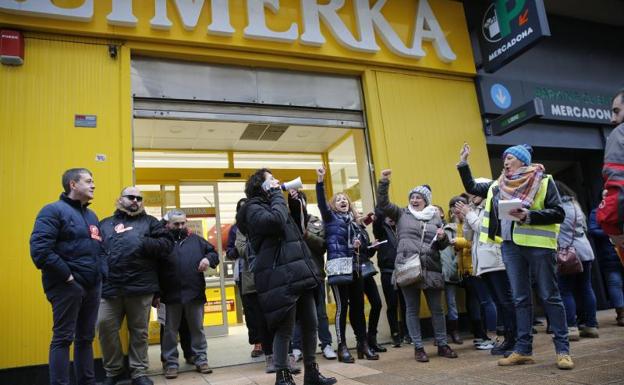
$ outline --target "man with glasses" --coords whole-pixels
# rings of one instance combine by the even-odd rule
[[[160,266],[161,301],[165,306],[165,327],[161,343],[162,355],[165,361],[165,377],[169,379],[176,378],[178,374],[178,332],[183,314],[186,318],[190,335],[194,363],[198,372],[206,374],[213,372],[207,361],[207,344],[203,326],[206,297],[205,292],[206,286],[204,274],[208,267],[215,268],[219,262],[219,257],[212,245],[200,236],[189,232],[186,226],[187,222],[186,214],[182,210],[175,209],[168,212],[166,216],[168,220],[166,227],[174,239],[174,246],[173,250]]]
[[[95,384],[92,343],[95,333],[95,324],[100,300],[101,280],[101,267],[98,262],[101,251],[101,239],[97,216],[87,208],[94,195],[95,185],[91,172],[83,167],[66,170],[62,177],[63,192],[60,196],[59,200],[43,207],[37,216],[30,240],[31,255],[36,267],[42,271],[42,282],[46,296],[52,307],[54,327],[49,353],[49,370],[50,384],[70,384],[70,344],[74,343],[74,364],[76,383],[81,384]]]
[[[98,328],[104,368],[107,375],[103,385],[114,385],[124,377],[123,354],[119,332],[123,319],[126,318],[129,335],[129,367],[133,385],[153,385],[152,381],[145,375],[148,368],[148,329],[150,309],[154,294],[159,291],[158,272],[159,263],[171,252],[173,245],[170,234],[156,218],[145,213],[143,205],[143,197],[139,189],[131,186],[123,189],[120,197],[116,203],[117,208],[114,215],[99,222],[103,238],[105,269],[105,277],[102,289],[102,299],[98,316]]]

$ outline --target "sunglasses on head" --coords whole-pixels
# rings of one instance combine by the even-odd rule
[[[130,195],[124,195],[123,197],[127,198],[127,199],[132,201],[135,200],[138,202],[142,202],[143,198],[142,196]]]

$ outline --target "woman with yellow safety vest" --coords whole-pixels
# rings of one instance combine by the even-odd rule
[[[532,356],[532,332],[533,310],[531,294],[531,281],[534,280],[537,287],[537,293],[543,302],[545,310],[550,321],[557,358],[557,368],[562,369],[572,369],[574,364],[570,355],[567,326],[565,312],[557,282],[556,267],[556,254],[559,225],[566,217],[559,194],[551,176],[545,173],[544,165],[531,163],[532,149],[527,145],[518,145],[507,148],[503,154],[503,169],[499,178],[492,182],[478,183],[473,179],[468,163],[470,147],[465,143],[460,153],[460,161],[457,166],[465,190],[469,193],[486,199],[479,240],[481,242],[501,242],[503,259],[511,285],[517,321],[517,340],[512,353],[508,357],[498,360],[499,366],[505,366],[535,363]]]

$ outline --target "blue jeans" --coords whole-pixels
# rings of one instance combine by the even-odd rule
[[[511,288],[507,274],[504,270],[485,273],[481,276],[484,281],[491,291],[493,300],[496,304],[498,309],[501,309],[497,313],[504,326],[506,335],[515,339],[517,331],[516,318]]]
[[[459,316],[457,308],[456,300],[456,296],[457,286],[454,284],[445,283],[444,294],[445,292],[445,297],[447,305],[447,317],[449,321],[457,321]]]
[[[532,337],[533,307],[531,293],[531,274],[535,281],[538,295],[541,299],[551,327],[556,353],[561,354],[569,354],[569,347],[567,326],[564,306],[558,289],[556,273],[556,261],[555,250],[535,247],[526,247],[517,245],[511,241],[503,241],[502,246],[502,255],[508,277],[511,285],[516,314],[517,326],[517,339],[514,351],[521,354],[532,354]]]
[[[318,337],[320,341],[321,350],[328,345],[332,345],[332,337],[329,328],[329,324],[326,309],[326,296],[325,283],[323,282],[314,289],[316,299],[316,308],[318,323]],[[302,350],[301,331],[301,323],[297,320],[295,327],[292,343],[292,348]]]
[[[483,310],[485,319],[483,323],[487,331],[494,332],[496,331],[497,316],[496,307],[488,288],[483,279],[473,276],[469,276],[464,279],[464,282],[468,290],[469,302],[469,310],[471,320],[481,320],[481,311]]]
[[[614,268],[603,268],[603,273],[606,283],[609,296],[612,306],[616,308],[620,308],[624,307],[623,277],[623,271],[622,267],[618,267]]]
[[[51,303],[53,312],[53,335],[49,352],[49,372],[51,385],[70,385],[70,345],[74,342],[74,365],[77,384],[95,385],[95,379],[92,344],[95,334],[95,329],[101,293],[101,284],[98,283],[95,287],[86,289],[74,280],[68,283],[59,283],[46,292],[47,299]]]
[[[567,275],[558,275],[559,287],[565,308],[568,327],[576,326],[577,307],[575,301],[574,294],[578,289],[583,307],[582,312],[586,326],[591,327],[597,327],[596,312],[596,299],[591,282],[591,271],[592,261],[582,262],[583,268],[583,273]]]
[[[423,348],[423,346],[419,315],[420,309],[421,294],[423,292],[431,313],[431,317],[435,340],[438,346],[442,346],[447,345],[446,332],[446,326],[441,301],[442,290],[434,289],[429,289],[421,290],[416,284],[411,286],[401,287],[406,303],[406,321],[409,334],[414,344],[415,348]]]

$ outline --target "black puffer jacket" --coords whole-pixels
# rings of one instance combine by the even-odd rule
[[[173,244],[171,236],[157,219],[143,212],[134,216],[130,216],[123,211],[117,210],[114,215],[105,219],[100,222],[100,227],[103,238],[104,254],[106,270],[102,293],[102,298],[113,298],[119,296],[127,296],[151,294],[159,292],[158,273],[158,263],[171,252]]]
[[[30,240],[30,246],[31,256],[37,268],[42,270],[42,281],[45,292],[58,284],[64,284],[71,274],[78,283],[86,288],[91,288],[100,282],[102,269],[100,264],[101,244],[101,236],[98,226],[98,219],[94,213],[79,201],[72,200],[63,192],[57,202],[46,205],[37,216]]]
[[[373,223],[373,234],[378,241],[382,241],[387,240],[387,242],[377,246],[377,253],[378,265],[382,273],[392,273],[394,270],[398,243],[396,227],[393,228],[385,222],[385,216],[382,210],[378,209],[375,214],[376,219]]]
[[[195,234],[188,234],[188,232],[183,232],[178,237],[174,237],[175,240],[173,250],[160,264],[160,275],[161,301],[166,304],[185,304],[196,300],[200,300],[205,303],[206,301],[205,290],[205,280],[203,272],[198,271],[198,267],[202,258],[207,258],[210,264],[210,267],[215,268],[219,263],[219,258],[213,246],[203,238]]]
[[[284,318],[288,312],[296,303],[301,294],[319,285],[319,274],[315,264],[311,259],[311,254],[298,229],[289,214],[286,202],[280,190],[269,191],[269,197],[251,197],[239,211],[236,218],[237,224],[241,232],[246,235],[248,240],[255,255],[254,264],[255,284],[261,308],[270,329],[275,329]]]

